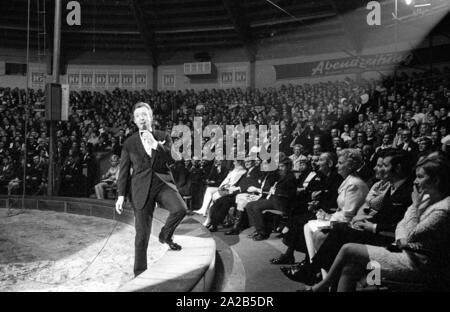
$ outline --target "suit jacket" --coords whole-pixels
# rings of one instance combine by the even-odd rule
[[[404,146],[407,144],[403,143],[396,148],[401,149],[406,151],[412,154],[412,155],[416,155],[418,152],[418,144],[411,140],[410,139],[407,146]]]
[[[217,166],[214,166],[214,164],[211,168],[207,177],[207,180],[209,180],[208,186],[213,186],[218,187],[225,178],[227,175],[229,171],[228,170],[225,166],[221,166],[221,170],[219,174]]]
[[[149,195],[151,187],[152,175],[155,174],[167,185],[177,192],[177,189],[173,177],[169,169],[169,165],[173,164],[174,160],[171,156],[171,151],[172,141],[170,135],[161,131],[156,130],[152,132],[154,137],[157,141],[165,141],[164,144],[158,143],[157,150],[152,150],[152,158],[147,154],[138,132],[129,137],[124,143],[121,154],[120,169],[118,183],[118,196],[127,196],[127,184],[131,175],[131,196],[133,204],[136,209],[143,209]],[[167,173],[156,173],[153,169],[155,162],[155,158],[158,158],[159,165],[167,165]],[[131,167],[133,170],[132,175],[130,172]]]
[[[338,187],[342,184],[343,180],[342,176],[335,171],[333,171],[326,177],[322,172],[318,171],[315,177],[311,181],[308,186],[306,190],[310,199],[307,200],[311,200],[312,192],[317,191],[322,191],[318,199],[319,203],[319,207],[326,212],[329,213],[331,208],[335,208],[337,200],[338,194]]]
[[[291,201],[295,198],[296,192],[296,180],[295,176],[292,172],[288,172],[287,174],[279,179],[277,184],[275,187],[275,191],[274,196],[276,196],[284,198],[290,201]]]
[[[383,232],[394,232],[398,222],[403,218],[407,208],[411,205],[412,201],[411,202],[412,184],[407,180],[398,187],[392,195],[390,193],[390,188],[388,188],[382,202],[381,208],[369,221],[373,223],[377,224],[376,229],[376,233]]]
[[[260,187],[263,179],[264,177],[262,172],[261,172],[259,167],[253,167],[251,168],[250,169],[250,173],[249,171],[243,176],[239,182],[239,185],[241,189],[241,192],[246,192],[249,187],[252,186],[256,187]]]
[[[342,183],[339,188],[338,191],[337,203],[338,209],[331,217],[330,221],[349,222],[357,212],[362,205],[369,191],[367,184],[362,180],[360,178],[353,175],[349,175]]]

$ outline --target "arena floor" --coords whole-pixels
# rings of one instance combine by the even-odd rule
[[[106,219],[61,213],[32,210],[26,210],[20,214],[8,216],[7,209],[0,209],[0,291],[6,292],[11,291],[114,291],[133,278],[134,242],[134,236],[135,232],[132,226]],[[156,238],[152,237],[149,244],[149,252],[148,257],[149,265],[162,257],[167,250],[167,246],[160,244]]]

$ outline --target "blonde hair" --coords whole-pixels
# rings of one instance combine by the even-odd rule
[[[343,157],[345,160],[345,162],[349,169],[350,173],[355,173],[363,164],[363,159],[362,154],[360,150],[351,148],[346,148],[348,149],[344,149],[338,153],[338,157]]]

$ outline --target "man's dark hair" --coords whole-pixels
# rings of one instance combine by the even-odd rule
[[[400,174],[403,178],[407,177],[412,173],[413,165],[411,157],[408,152],[405,151],[392,148],[393,149],[388,149],[384,151],[383,156],[384,158],[389,157],[391,157],[391,164],[394,168],[400,165]]]
[[[334,169],[336,165],[337,161],[337,155],[335,153],[331,152],[323,152],[322,155],[326,155],[328,162],[329,160],[332,164],[331,168]]]

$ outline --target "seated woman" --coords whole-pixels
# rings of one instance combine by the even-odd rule
[[[111,166],[105,174],[101,176],[101,181],[97,184],[95,186],[95,190],[97,198],[98,199],[104,199],[105,197],[105,188],[108,186],[112,186],[116,185],[119,174],[119,168],[120,170],[119,162],[120,164],[119,158],[120,157],[116,155],[112,155],[110,159],[110,162]]]
[[[334,228],[328,233],[326,238],[311,261],[305,261],[295,266],[281,268],[282,272],[291,280],[308,283],[316,280],[316,275],[322,269],[328,270],[342,246],[347,243],[362,243],[380,246],[384,246],[393,242],[393,236],[385,233],[393,233],[397,224],[404,216],[407,207],[411,204],[410,195],[412,191],[412,181],[410,177],[412,167],[407,152],[398,150],[392,150],[379,158],[375,170],[377,178],[381,180],[374,185],[367,196],[364,204],[348,226]]]
[[[446,159],[434,153],[418,163],[416,167],[416,177],[411,197],[412,203],[406,212],[404,217],[397,225],[395,235],[395,243],[386,248],[377,246],[351,243],[343,246],[336,257],[325,279],[311,287],[306,288],[306,291],[327,291],[333,285],[337,284],[337,291],[355,291],[357,282],[367,274],[367,264],[371,261],[375,261],[379,264],[381,277],[394,281],[403,281],[427,283],[448,287],[450,283],[450,272],[448,265],[450,257],[450,169]]]
[[[364,202],[369,190],[367,184],[360,178],[356,174],[357,170],[362,166],[363,162],[362,155],[360,151],[356,149],[343,149],[339,155],[337,166],[337,170],[344,180],[338,190],[337,205],[338,207],[336,212],[332,214],[327,213],[321,209],[316,214],[318,220],[312,220],[305,224],[304,229],[305,240],[310,260],[313,257],[316,251],[320,246],[321,242],[325,239],[326,235],[320,236],[316,235],[313,240],[313,234],[323,228],[331,227],[331,222],[336,223],[346,223],[350,222]]]
[[[228,171],[225,166],[225,163],[221,160],[214,160],[214,164],[211,168],[206,179],[206,183],[207,187],[205,191],[203,199],[201,209],[193,211],[198,214],[202,215],[206,217],[208,210],[212,202],[212,198],[213,194],[217,192],[222,182],[226,177],[228,173]]]
[[[244,167],[244,161],[240,160],[234,160],[234,168],[228,174],[217,189],[218,190],[211,194],[210,202],[213,202],[217,200],[221,197],[235,192],[239,189],[236,185],[241,178],[246,172],[246,170]],[[206,220],[203,225],[208,228],[212,226],[211,221],[210,214],[208,214]],[[205,196],[206,198],[206,193]]]

